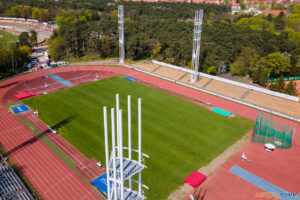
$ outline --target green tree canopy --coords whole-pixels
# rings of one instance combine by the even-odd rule
[[[276,76],[281,75],[286,72],[289,72],[290,68],[290,58],[286,56],[285,56],[279,52],[269,54],[266,58],[266,63],[265,61],[266,68],[268,71],[272,76]]]

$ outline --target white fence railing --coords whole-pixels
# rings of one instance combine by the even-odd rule
[[[198,75],[201,76],[211,79],[219,81],[233,85],[256,91],[267,94],[285,99],[294,101],[299,102],[299,97],[297,97],[276,92],[250,85],[234,81],[219,77],[210,75],[205,73],[199,72],[198,71]],[[156,64],[164,66],[178,70],[194,74],[195,72],[189,69],[184,68],[169,64],[157,61],[156,60],[152,60],[153,63]]]

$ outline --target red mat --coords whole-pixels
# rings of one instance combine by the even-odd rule
[[[197,171],[194,171],[194,172],[184,179],[184,182],[188,184],[194,188],[201,184],[201,183],[205,181],[206,177],[206,176]]]
[[[36,96],[36,94],[32,92],[26,92],[22,93],[15,95],[16,98],[20,100],[23,99],[31,97]]]

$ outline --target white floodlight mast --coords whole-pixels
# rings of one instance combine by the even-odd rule
[[[203,12],[203,10],[197,10],[195,11],[194,28],[193,43],[192,62],[191,70],[195,71],[194,72],[194,74],[191,74],[191,83],[195,83],[197,81],[198,77],[199,62],[200,52],[201,34],[202,30]]]
[[[120,61],[119,61],[121,64],[124,63],[125,57],[124,40],[124,12],[123,5],[119,5],[118,8],[118,22],[119,38],[119,53]]]

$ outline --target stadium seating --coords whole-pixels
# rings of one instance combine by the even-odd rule
[[[154,64],[150,63],[152,64],[134,64],[131,66],[138,68],[149,72],[153,72],[155,70],[160,67],[160,65]]]
[[[154,73],[158,74],[162,76],[176,80],[177,80],[183,76],[183,75],[187,73],[185,72],[174,69],[173,69],[167,67],[161,66],[157,71],[156,69]]]
[[[207,83],[208,85],[208,83],[211,79],[203,77],[199,77],[198,81],[195,83],[195,86],[200,87],[204,87]]]
[[[254,91],[253,91],[248,94],[248,95],[244,100],[250,103],[251,103],[268,108],[283,113],[296,117],[300,117],[300,103],[298,102],[291,101],[277,97],[270,95]]]
[[[1,167],[0,168],[0,200],[9,199],[32,200],[34,199],[12,168],[9,166],[3,166]]]
[[[223,95],[236,99],[240,100],[269,109],[296,117],[300,117],[300,103],[292,101],[271,95],[260,92],[255,91],[242,87],[204,77],[199,77],[198,81],[194,85],[194,86],[201,88]],[[178,81],[185,83],[190,84],[191,75],[186,72],[152,63],[143,63],[132,65],[137,68],[138,68]]]
[[[213,80],[210,84],[209,83],[205,89],[207,89],[211,91],[213,91],[220,94],[238,99],[240,99],[242,96],[247,90],[246,88],[236,86],[228,84],[228,83],[221,82],[219,81]]]
[[[186,83],[189,83],[191,79],[191,74],[187,73],[182,77],[178,80],[178,81]]]

